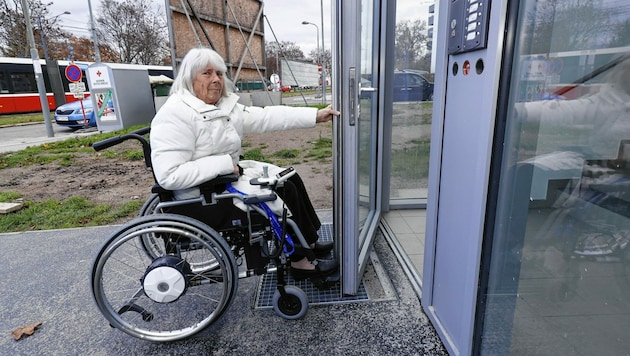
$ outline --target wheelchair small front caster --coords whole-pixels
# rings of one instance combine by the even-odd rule
[[[295,320],[304,317],[308,309],[308,299],[306,293],[301,289],[297,287],[288,285],[283,287],[286,294],[283,296],[280,290],[276,289],[273,298],[273,308],[276,314],[277,314],[285,319]]]

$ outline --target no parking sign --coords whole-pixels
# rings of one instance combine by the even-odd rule
[[[82,77],[82,72],[78,65],[72,64],[71,64],[66,67],[65,72],[66,78],[71,82],[77,82],[81,81]]]

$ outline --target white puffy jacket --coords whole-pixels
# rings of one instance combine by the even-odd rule
[[[207,104],[190,93],[171,95],[152,120],[150,137],[152,165],[157,181],[163,188],[176,191],[176,198],[180,199],[198,196],[199,191],[196,186],[220,175],[232,173],[241,153],[241,141],[243,134],[312,127],[316,124],[317,109],[282,106],[248,107],[238,103],[239,97],[233,93],[221,99],[216,106]]]

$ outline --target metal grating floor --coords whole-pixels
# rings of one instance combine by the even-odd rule
[[[334,304],[347,302],[368,301],[369,297],[363,281],[360,283],[357,295],[351,296],[343,296],[340,287],[340,283],[335,284],[332,288],[325,290],[319,290],[307,279],[300,281],[296,281],[288,274],[286,278],[287,284],[296,286],[300,288],[306,293],[310,305]],[[273,296],[276,290],[276,273],[272,272],[261,276],[255,300],[255,309],[261,309],[272,308],[273,304]],[[332,241],[332,224],[323,224],[318,232],[321,241]]]

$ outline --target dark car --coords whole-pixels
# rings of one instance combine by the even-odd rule
[[[405,101],[433,101],[433,94],[434,84],[431,82],[423,75],[421,71],[408,70],[394,71],[393,100],[394,102]]]

